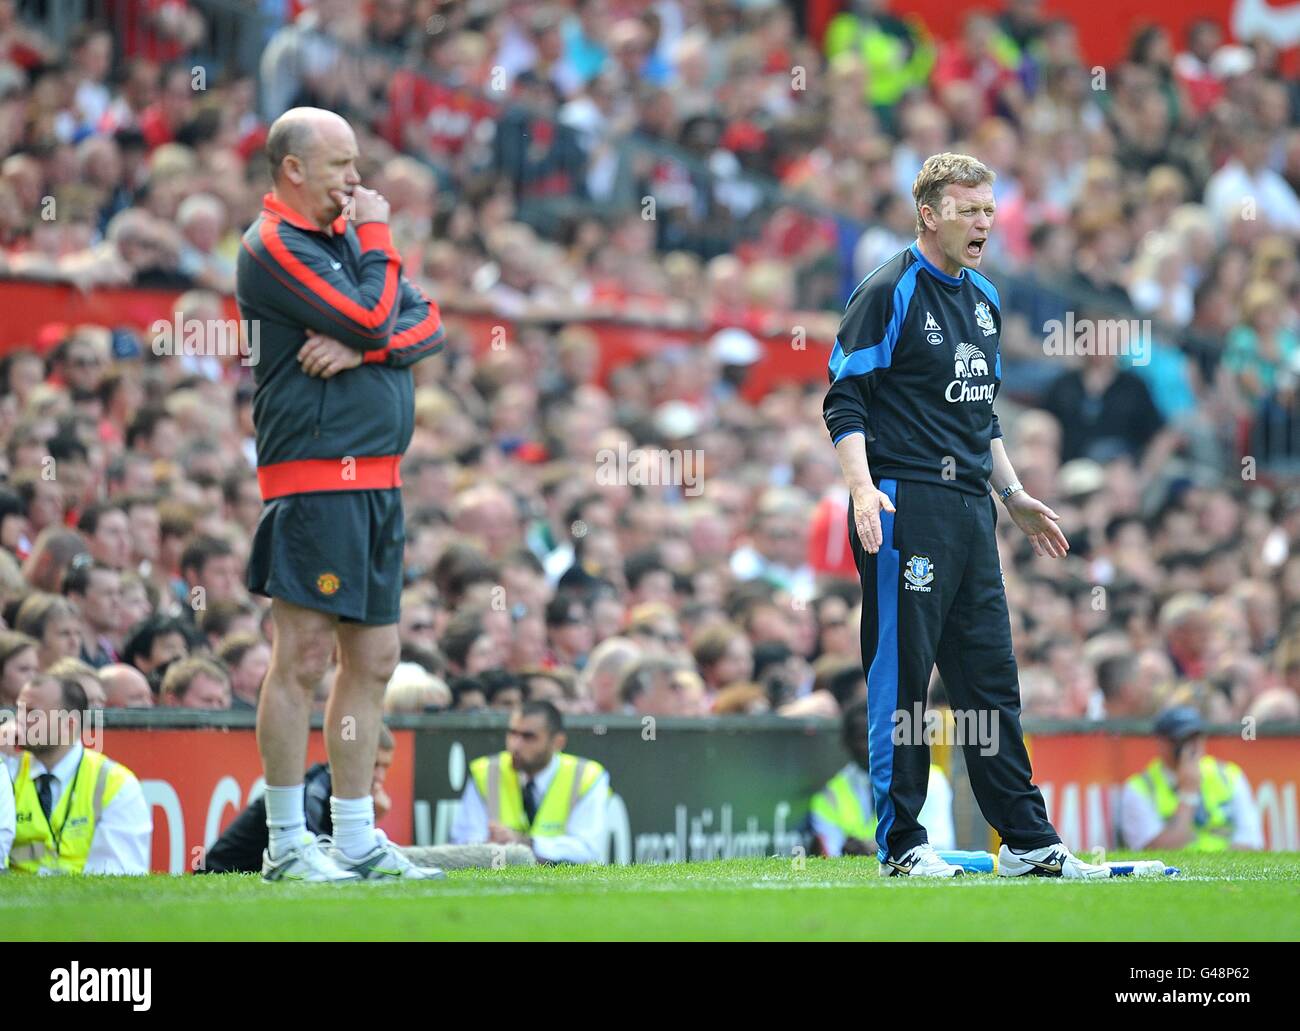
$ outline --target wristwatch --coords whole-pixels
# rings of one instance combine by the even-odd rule
[[[1023,486],[1018,481],[1014,481],[998,492],[998,496],[1004,503],[1014,494],[1024,490]]]

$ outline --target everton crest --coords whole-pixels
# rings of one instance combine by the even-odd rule
[[[934,578],[934,566],[928,556],[912,556],[909,560],[904,571],[905,589],[927,593],[931,591],[930,585]]]

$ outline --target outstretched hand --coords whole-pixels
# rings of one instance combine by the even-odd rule
[[[328,379],[340,372],[358,366],[362,361],[362,354],[335,339],[312,332],[308,334],[307,342],[300,348],[297,357],[306,375],[324,379]]]
[[[1028,536],[1035,555],[1059,558],[1065,557],[1069,549],[1068,541],[1058,525],[1059,515],[1047,506],[1022,490],[1011,496],[1006,505],[1007,511],[1017,526]]]

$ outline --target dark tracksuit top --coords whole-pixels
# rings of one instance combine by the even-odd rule
[[[268,193],[261,214],[244,234],[238,259],[236,297],[242,319],[259,321],[261,354],[254,370],[254,405],[259,481],[264,502],[286,495],[344,490],[381,490],[400,486],[398,466],[413,434],[413,379],[409,366],[441,349],[444,333],[437,306],[405,278],[386,223],[352,224],[340,216],[331,237]],[[296,356],[311,329],[364,354],[363,364],[326,380],[303,373]],[[340,475],[343,458],[355,458],[354,475],[345,480]]]
[[[832,442],[863,433],[873,481],[897,509],[880,513],[883,544],[874,556],[860,546],[851,505],[847,528],[863,586],[862,651],[868,686],[869,753],[878,824],[879,859],[899,858],[927,837],[917,818],[926,796],[930,759],[923,714],[931,672],[937,663],[953,712],[964,713],[963,753],[972,786],[985,818],[1013,848],[1036,848],[1058,841],[1032,777],[1021,729],[1018,679],[994,530],[998,514],[989,488],[991,439],[1002,435],[992,406],[1001,384],[999,295],[987,278],[969,268],[954,278],[927,261],[914,242],[867,277],[850,296],[832,355],[823,414]]]
[[[865,433],[872,479],[890,478],[945,483],[973,494],[986,495],[991,471],[990,440],[1002,434],[992,405],[1002,381],[998,342],[1001,325],[999,294],[987,278],[968,268],[961,277],[950,277],[922,257],[915,242],[874,271],[856,288],[847,305],[829,365],[830,387],[822,409],[833,443],[854,432]]]

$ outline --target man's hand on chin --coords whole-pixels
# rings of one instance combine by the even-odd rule
[[[362,354],[333,338],[309,332],[306,343],[300,348],[297,357],[304,372],[310,376],[328,379],[340,372],[361,365],[363,358]]]

